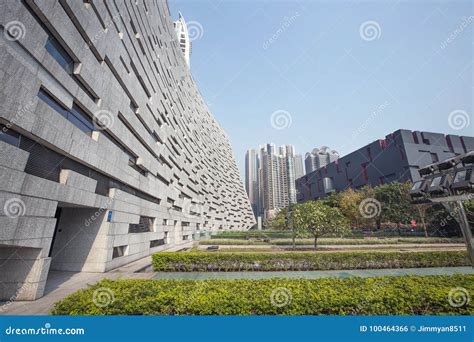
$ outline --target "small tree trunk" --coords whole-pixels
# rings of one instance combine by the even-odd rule
[[[314,249],[316,252],[317,248],[317,241],[318,237],[316,235],[314,238]]]
[[[401,233],[400,224],[401,223],[397,222],[397,228],[399,236],[401,236]]]
[[[424,217],[421,218],[424,231],[425,237],[428,238],[427,226],[426,225]]]
[[[293,250],[297,249],[296,248],[295,240],[296,238],[296,231],[293,225],[293,234],[292,238]]]
[[[428,238],[427,226],[425,220],[424,210],[423,209],[419,207],[418,209],[420,218],[421,219],[425,237]]]

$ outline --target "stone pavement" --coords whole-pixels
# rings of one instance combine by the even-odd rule
[[[137,272],[151,265],[151,255],[105,273],[77,272],[50,271],[47,280],[44,296],[34,301],[22,301],[0,302],[0,315],[48,315],[56,302],[70,294],[71,294],[82,288],[87,287],[88,284],[93,284],[103,279],[127,279],[131,278],[142,279],[148,279],[154,276],[154,272],[145,273]],[[181,244],[162,253],[179,250],[192,246],[192,244],[186,245]]]

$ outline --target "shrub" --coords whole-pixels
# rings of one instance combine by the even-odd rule
[[[86,289],[81,290],[56,303],[52,313],[56,315],[472,315],[474,311],[473,301],[467,301],[464,306],[456,307],[450,305],[450,292],[454,289],[474,294],[474,275],[454,275],[452,276],[414,276],[363,278],[327,278],[311,280],[303,279],[283,279],[277,278],[258,280],[140,280],[136,279],[118,280],[104,280]],[[94,305],[99,291],[107,291],[110,301]]]
[[[157,253],[152,256],[152,262],[154,270],[167,272],[180,271],[188,272],[197,271],[203,272],[228,271],[295,271],[318,270],[363,269],[396,268],[433,267],[458,266],[465,266],[469,264],[466,252],[448,251],[441,252],[345,252],[323,253],[293,252],[283,253],[226,253],[204,252],[171,252]]]

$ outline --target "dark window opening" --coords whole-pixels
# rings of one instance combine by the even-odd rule
[[[129,233],[139,233],[152,232],[153,230],[154,222],[154,218],[145,216],[140,216],[138,224],[129,224]]]
[[[21,137],[17,132],[13,131],[6,126],[2,125],[0,125],[0,140],[5,142],[16,147],[20,147],[20,139]]]
[[[94,125],[92,119],[85,114],[75,103],[71,109],[67,109],[42,88],[41,87],[37,95],[37,96],[51,108],[61,115],[73,124],[82,131],[86,133],[91,133],[94,129]]]
[[[113,252],[112,260],[113,259],[120,257],[125,256],[127,251],[127,246],[125,245],[121,246],[114,247]]]
[[[167,244],[166,243],[165,239],[158,239],[150,241],[150,248],[152,248],[160,246]]]
[[[46,43],[45,48],[50,54],[67,73],[71,75],[73,74],[73,68],[74,62],[73,60],[66,51],[59,43],[57,40],[50,36]]]

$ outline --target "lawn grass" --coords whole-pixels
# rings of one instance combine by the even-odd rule
[[[325,238],[318,239],[318,245],[354,245],[393,244],[423,244],[446,243],[462,243],[464,242],[462,238],[440,238],[436,237],[422,238],[417,237],[415,238],[407,237],[405,238]],[[292,239],[273,239],[268,242],[259,240],[226,239],[209,239],[199,241],[199,245],[274,245],[278,246],[287,245],[292,245]],[[295,244],[298,245],[314,245],[314,239],[296,239]]]

